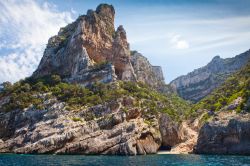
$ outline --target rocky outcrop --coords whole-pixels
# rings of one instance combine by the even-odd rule
[[[112,48],[113,53],[113,57],[110,61],[114,64],[116,73],[119,79],[121,80],[136,81],[136,76],[134,72],[134,70],[131,64],[131,62],[130,51],[128,41],[127,43],[126,33],[123,27],[121,26],[119,26],[115,34],[113,45],[113,50]]]
[[[161,138],[160,133],[158,130],[158,124],[157,120],[153,123],[157,126],[153,127],[145,123],[141,113],[141,109],[130,106],[127,98],[122,98],[115,101],[101,105],[97,105],[92,107],[68,111],[64,103],[59,102],[55,99],[49,99],[44,102],[46,109],[42,110],[34,109],[32,106],[24,110],[14,110],[10,112],[1,112],[0,117],[0,153],[44,153],[67,154],[108,154],[131,155],[156,153],[161,143]],[[125,112],[123,107],[130,108]],[[41,96],[42,98],[46,98],[46,94]],[[128,100],[134,100],[132,97]]]
[[[245,65],[246,65],[250,58],[250,50],[249,50],[233,58],[229,58],[223,59],[218,56],[214,57],[210,63],[203,67],[195,70],[193,72],[186,74],[188,75],[181,76],[177,78],[170,83],[172,87],[174,87],[177,91],[179,95],[185,99],[190,100],[196,102],[203,98],[209,94],[216,88],[222,84],[226,79],[229,76],[241,68]]]
[[[99,82],[104,83],[108,83],[117,80],[117,75],[116,77],[114,66],[110,63],[106,63],[98,65],[89,67],[89,69],[81,71],[78,75],[76,75],[73,77],[65,78],[64,80],[69,83],[77,83],[86,86],[92,85],[94,83]]]
[[[162,137],[162,147],[163,147],[170,150],[167,153],[175,154],[192,153],[193,149],[193,148],[196,144],[197,140],[197,131],[190,127],[194,125],[192,123],[188,123],[184,121],[180,123],[175,122],[165,114],[162,114],[159,121],[161,135]]]
[[[163,72],[161,66],[152,66],[152,68],[157,80],[163,83],[164,83],[164,77]]]
[[[114,23],[115,11],[112,5],[102,4],[97,7],[96,11],[89,10],[86,15],[81,16],[73,23],[65,27],[60,29],[58,35],[51,37],[45,50],[44,55],[37,69],[33,74],[35,78],[53,74],[57,74],[70,81],[73,82],[88,84],[89,78],[93,75],[98,75],[98,79],[94,80],[102,82],[113,81],[117,78],[121,80],[136,81],[136,77],[133,70],[130,60],[130,50],[128,42],[127,43],[126,33],[122,26],[119,26],[115,32]],[[107,62],[115,66],[113,68],[109,66],[98,74],[95,67],[102,63],[106,63]],[[107,73],[102,76],[102,72]],[[104,72],[109,71],[110,73]]]
[[[162,71],[159,66],[152,66],[145,57],[138,53],[131,58],[131,53],[125,30],[124,30],[123,26],[119,26],[116,31],[114,25],[115,11],[112,5],[102,4],[97,7],[95,11],[91,10],[88,10],[87,15],[82,15],[74,22],[61,29],[57,35],[50,38],[49,40],[42,59],[37,69],[33,74],[34,79],[35,78],[41,77],[53,74],[57,74],[69,82],[79,83],[83,85],[88,85],[94,82],[111,82],[116,80],[131,81],[141,81],[155,88],[164,85],[164,79]],[[98,67],[104,63],[110,63],[106,67],[100,68]]]
[[[222,112],[217,115],[214,119],[202,126],[199,133],[197,144],[194,150],[195,153],[202,154],[233,154],[250,155],[250,114],[238,114],[226,112]]]
[[[162,137],[162,146],[168,147],[170,148],[182,142],[182,139],[179,132],[180,131],[179,128],[180,128],[178,123],[174,122],[166,115],[162,114],[159,122],[160,124],[160,130]]]
[[[131,54],[131,62],[138,81],[145,83],[157,89],[159,89],[165,85],[164,80],[164,78],[162,70],[160,66],[152,66],[146,57],[136,51],[133,51]]]

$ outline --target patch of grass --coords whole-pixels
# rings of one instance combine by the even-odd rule
[[[204,123],[208,122],[208,120],[212,117],[207,113],[205,113],[201,118],[199,122],[199,124],[206,124]]]
[[[145,123],[150,126],[152,125],[152,122],[149,120],[144,119],[144,123]]]
[[[78,117],[74,117],[71,119],[75,122],[82,122],[84,121],[80,118]]]

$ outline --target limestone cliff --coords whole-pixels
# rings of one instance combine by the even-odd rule
[[[100,4],[95,11],[89,10],[86,15],[80,16],[75,22],[61,29],[57,35],[50,38],[41,61],[33,76],[12,84],[8,82],[0,85],[0,153],[29,153],[76,154],[107,154],[132,155],[156,153],[161,146],[171,149],[170,153],[191,153],[197,142],[194,153],[249,154],[249,134],[250,82],[249,76],[250,64],[246,65],[243,69],[237,72],[231,77],[216,91],[196,105],[191,104],[178,97],[170,86],[165,84],[161,67],[151,65],[145,56],[135,51],[130,51],[129,45],[124,28],[120,25],[115,31],[114,24],[115,11],[112,5]],[[233,58],[223,59],[216,57],[206,66],[175,80],[171,83],[182,97],[196,101],[205,96],[218,86],[232,73],[244,66],[249,59],[250,51],[246,52]],[[228,116],[232,111],[234,116]]]
[[[249,50],[233,58],[229,58],[223,59],[218,56],[214,57],[210,63],[203,67],[195,70],[193,72],[186,74],[188,75],[181,76],[177,78],[170,83],[172,87],[174,87],[177,91],[179,95],[185,99],[190,100],[196,102],[203,98],[209,94],[216,88],[222,84],[230,75],[238,70],[245,65],[246,65],[250,58],[250,50]]]
[[[0,153],[45,153],[68,154],[110,154],[131,155],[156,153],[161,145],[161,136],[158,122],[159,112],[170,108],[171,112],[180,108],[180,104],[168,101],[172,100],[154,90],[165,85],[162,71],[160,67],[151,65],[146,58],[138,54],[131,57],[131,53],[125,30],[121,25],[115,30],[114,23],[115,11],[112,5],[100,4],[95,11],[89,9],[87,14],[81,16],[75,21],[60,30],[57,35],[50,38],[38,68],[31,77],[13,84],[4,84],[0,91]],[[137,80],[147,84],[137,84]]]
[[[198,138],[197,145],[194,150],[195,153],[216,154],[250,154],[250,149],[249,145],[250,135],[249,136],[250,128],[250,95],[249,91],[250,87],[250,60],[246,65],[227,79],[223,84],[202,100],[196,104],[196,110],[192,116],[194,118],[199,120],[199,125],[200,129]],[[195,114],[200,116],[200,118],[195,118]]]
[[[86,15],[80,16],[76,21],[65,27],[60,29],[58,35],[51,37],[45,50],[44,55],[37,69],[32,76],[36,78],[53,74],[57,74],[72,82],[88,84],[91,80],[105,82],[115,80],[117,75],[118,79],[122,80],[137,81],[130,61],[130,54],[129,45],[126,37],[126,33],[122,26],[119,26],[115,32],[114,23],[115,11],[112,5],[102,4],[97,7],[96,11],[89,10]],[[105,68],[107,72],[103,75],[101,69],[98,68],[99,64],[108,62],[114,66],[114,68],[108,64]],[[98,75],[98,77],[88,79],[93,75]],[[96,73],[98,69],[101,73]]]
[[[39,97],[45,99],[44,105],[47,109],[41,110],[31,107],[25,110],[13,110],[7,113],[1,112],[0,117],[0,153],[24,153],[35,154],[39,153],[70,154],[108,154],[113,155],[117,154],[122,155],[135,155],[156,153],[161,143],[161,137],[157,125],[158,127],[157,119],[154,120],[156,127],[145,123],[142,114],[142,109],[133,107],[134,98],[123,97],[118,100],[101,105],[98,105],[76,111],[69,111],[66,107],[66,103],[57,101],[57,98],[46,100],[46,94]],[[125,113],[124,109],[125,107],[129,108]],[[1,107],[2,103],[0,103],[0,111]]]
[[[250,146],[249,148],[250,140],[250,115],[246,114],[238,115],[234,113],[226,113],[222,112],[216,116],[213,120],[203,126],[202,127],[199,133],[198,142],[197,140],[197,145],[194,150],[195,153],[204,154],[233,154],[250,155]]]
[[[145,56],[136,51],[133,51],[131,55],[131,62],[135,73],[137,77],[137,80],[147,84],[157,89],[160,89],[161,86],[162,88],[165,83],[164,82],[164,78],[162,70],[160,66],[152,66]]]

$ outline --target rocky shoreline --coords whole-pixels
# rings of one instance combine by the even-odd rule
[[[120,25],[115,31],[114,22],[115,11],[112,5],[102,4],[95,10],[89,10],[86,15],[80,16],[76,21],[61,29],[57,35],[50,38],[42,59],[37,69],[32,76],[13,84],[7,82],[0,86],[0,153],[35,154],[75,154],[132,155],[159,154],[163,153],[174,154],[235,154],[250,155],[250,114],[246,111],[249,107],[249,66],[239,72],[241,80],[233,76],[219,94],[215,93],[213,97],[201,101],[200,105],[195,105],[178,97],[173,88],[165,83],[161,67],[151,65],[146,57],[136,51],[131,52],[124,28]],[[224,65],[221,59],[217,57],[211,62],[217,72],[217,64]],[[208,81],[213,78],[209,76],[198,79],[194,78],[194,84],[198,84],[209,77]],[[205,95],[195,89],[190,88],[196,92],[194,99],[199,99]],[[235,70],[244,63],[239,59],[240,65],[236,61],[231,67]],[[181,84],[177,79],[175,84],[184,87],[190,80],[188,76],[188,80]],[[204,85],[203,89],[218,87],[216,82],[215,87]],[[161,148],[167,148],[169,152],[160,152]],[[203,72],[208,73],[206,69],[198,69]],[[206,104],[212,104],[208,109]],[[225,96],[220,94],[226,92]],[[205,106],[201,108],[197,106]]]
[[[105,105],[99,105],[80,111],[69,111],[65,109],[65,104],[53,100],[45,101],[46,105],[48,109],[43,111],[30,108],[26,110],[17,110],[6,113],[1,113],[0,134],[1,139],[0,144],[0,153],[37,154],[94,154],[117,155],[132,155],[155,154],[187,154],[191,153],[202,154],[241,154],[246,155],[250,154],[249,147],[250,142],[249,129],[249,113],[241,116],[234,113],[227,113],[223,112],[219,114],[212,120],[204,124],[199,130],[195,130],[195,122],[187,124],[185,121],[180,124],[174,123],[167,115],[162,114],[158,117],[151,117],[152,120],[150,124],[147,123],[141,109],[134,107],[130,104],[133,102],[133,98],[123,98],[116,102],[108,103]],[[171,147],[171,151],[158,151],[161,146],[167,146]],[[123,107],[130,108],[125,113]],[[96,117],[91,120],[92,116]]]

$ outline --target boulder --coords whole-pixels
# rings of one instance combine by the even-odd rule
[[[203,125],[200,130],[196,147],[195,146],[194,152],[198,154],[231,154],[250,155],[250,115],[248,114],[238,115],[233,113],[229,113],[226,116],[224,112],[223,115],[220,115],[215,119]]]
[[[165,114],[162,114],[159,120],[160,130],[162,138],[162,146],[164,146],[171,147],[176,145],[182,141],[180,135],[179,131],[180,127],[177,123],[171,120],[172,119]]]
[[[193,148],[196,144],[197,140],[197,132],[194,128],[190,127],[193,126],[193,123],[184,121],[180,123],[176,122],[175,122],[169,117],[165,114],[161,114],[159,122],[159,125],[162,138],[162,149],[167,150],[169,150],[169,153],[176,154],[183,154],[192,153],[193,149]]]

